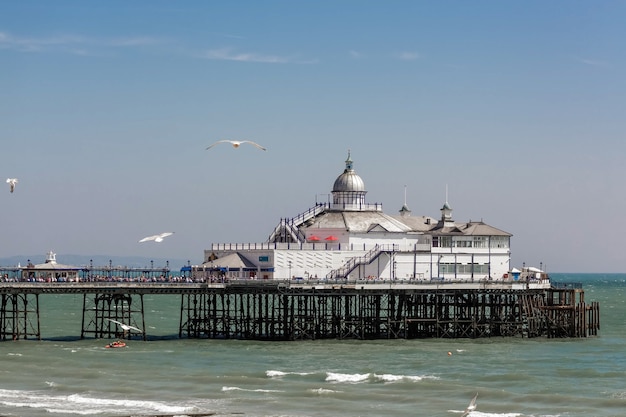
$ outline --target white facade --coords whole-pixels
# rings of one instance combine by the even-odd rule
[[[452,210],[447,202],[442,206],[440,219],[424,216],[412,216],[406,204],[402,206],[399,215],[393,216],[383,213],[381,204],[366,204],[364,181],[354,172],[352,160],[348,154],[345,171],[333,182],[332,202],[317,205],[294,218],[281,220],[267,242],[247,244],[214,244],[205,251],[204,264],[193,269],[198,273],[213,277],[272,279],[362,280],[459,281],[510,280],[510,234],[481,222],[456,223],[452,217]]]

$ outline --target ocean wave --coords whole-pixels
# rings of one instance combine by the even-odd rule
[[[280,392],[284,392],[286,391],[279,390],[259,389],[248,389],[237,387],[227,386],[222,387],[222,392],[233,391],[239,391],[252,392],[273,393]]]
[[[362,374],[347,374],[328,372],[327,374],[326,381],[331,382],[342,382],[355,383],[364,382],[368,380],[371,374],[370,373]]]
[[[269,378],[281,377],[289,375],[294,375],[303,376],[310,375],[313,373],[307,372],[287,372],[275,370],[267,370],[266,372],[266,376],[271,377]]]
[[[350,383],[377,382],[393,383],[398,382],[417,382],[426,379],[439,379],[438,377],[432,376],[394,375],[396,374],[377,374],[373,373],[357,374],[350,374],[327,372],[326,382],[345,383]]]
[[[343,392],[338,390],[334,390],[323,388],[318,388],[316,389],[309,389],[308,391],[313,393],[322,395],[325,394],[339,393]]]
[[[421,376],[404,375],[384,374],[381,375],[377,374],[372,375],[376,380],[385,382],[389,383],[394,382],[399,382],[403,381],[416,382],[420,381],[424,379],[439,379],[438,377],[429,375]]]
[[[49,413],[68,415],[84,415],[99,414],[106,410],[110,412],[154,412],[175,414],[195,411],[195,408],[165,404],[160,402],[143,400],[100,398],[88,397],[81,394],[59,395],[51,395],[38,391],[31,391],[9,390],[0,389],[0,405],[15,408],[41,409]],[[52,386],[53,382],[45,382]]]

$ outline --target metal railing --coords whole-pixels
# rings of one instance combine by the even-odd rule
[[[376,245],[364,255],[349,258],[343,266],[329,272],[326,276],[328,279],[343,278],[348,276],[348,274],[361,265],[366,265],[370,263],[384,252],[391,252],[398,251],[398,246],[393,244],[385,245]]]
[[[318,203],[313,207],[289,219],[285,218],[282,218],[268,239],[268,242],[276,242],[277,238],[289,236],[296,242],[303,242],[306,240],[304,234],[299,227],[310,219],[320,214],[329,208],[328,203]]]
[[[551,287],[555,289],[582,289],[583,287],[582,283],[578,282],[573,282],[575,283],[569,282],[551,282]]]

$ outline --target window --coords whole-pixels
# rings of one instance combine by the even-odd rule
[[[465,237],[457,237],[454,242],[454,246],[456,247],[463,248],[471,248],[472,246],[473,241],[469,238]]]
[[[474,236],[473,239],[473,246],[476,248],[487,248],[487,244],[488,240],[486,236]]]
[[[491,242],[490,247],[493,248],[509,248],[509,237],[507,236],[491,236],[490,241]]]

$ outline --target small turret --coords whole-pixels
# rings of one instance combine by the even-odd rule
[[[45,263],[56,264],[56,255],[54,252],[50,251],[49,251],[46,256],[46,260]]]
[[[335,180],[332,192],[333,200],[333,204],[332,208],[338,210],[361,210],[365,203],[365,195],[366,193],[364,183],[360,176],[356,174],[353,168],[353,162],[350,156],[350,151],[348,151],[348,156],[345,162],[345,169],[341,175]]]

